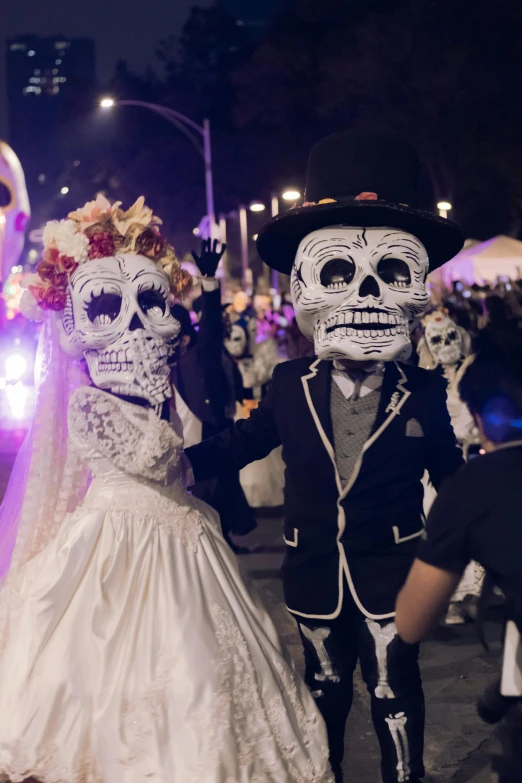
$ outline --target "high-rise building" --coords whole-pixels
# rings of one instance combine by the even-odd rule
[[[253,38],[259,36],[281,8],[283,0],[221,0],[221,5],[236,19],[238,24],[246,27]]]
[[[62,131],[64,123],[81,96],[95,85],[95,59],[94,42],[89,39],[71,39],[61,35],[53,37],[21,36],[7,41],[7,103],[11,146],[15,148],[25,170],[31,200],[36,206],[40,199],[49,197],[44,185],[60,174],[66,165]]]

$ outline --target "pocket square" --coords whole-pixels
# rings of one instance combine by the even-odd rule
[[[424,437],[424,433],[421,425],[417,419],[413,418],[407,421],[406,428],[406,437]]]

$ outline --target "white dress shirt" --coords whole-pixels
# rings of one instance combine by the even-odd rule
[[[381,388],[383,380],[384,370],[384,362],[378,362],[362,370],[366,374],[362,383],[359,394],[361,398]],[[334,361],[332,376],[346,399],[350,399],[353,394],[355,387],[355,383],[350,375],[350,371],[344,367],[340,362]]]

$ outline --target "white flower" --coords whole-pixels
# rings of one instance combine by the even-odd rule
[[[89,245],[89,239],[85,234],[78,230],[78,226],[76,222],[72,220],[64,220],[60,221],[52,221],[47,224],[43,233],[43,241],[45,247],[54,244],[60,253],[72,258],[78,263],[83,263],[87,258],[87,252]]]
[[[42,321],[42,311],[32,293],[28,290],[24,290],[21,297],[19,307],[22,315],[29,320],[36,321]]]

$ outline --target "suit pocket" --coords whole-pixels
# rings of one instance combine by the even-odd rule
[[[285,524],[283,530],[283,538],[286,545],[297,549],[298,543],[299,533],[298,529],[297,529]]]
[[[406,437],[413,438],[424,438],[424,433],[422,427],[419,421],[415,418],[412,418],[407,421],[406,428]]]

